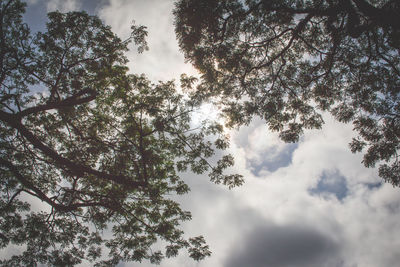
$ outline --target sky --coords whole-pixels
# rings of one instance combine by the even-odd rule
[[[212,256],[200,262],[192,261],[183,250],[178,257],[162,261],[161,266],[236,267],[365,267],[398,266],[400,261],[400,240],[397,235],[400,231],[400,189],[381,182],[376,169],[367,169],[361,163],[363,155],[350,153],[348,144],[353,136],[352,125],[339,123],[325,113],[325,124],[322,130],[308,130],[297,144],[282,143],[276,134],[269,131],[262,120],[256,118],[249,126],[229,131],[231,138],[230,152],[235,156],[236,164],[233,170],[245,176],[245,185],[232,190],[220,185],[211,184],[207,177],[188,173],[182,174],[192,191],[178,200],[183,207],[192,212],[193,219],[182,226],[188,236],[204,235],[212,252]],[[186,63],[175,38],[172,13],[173,0],[29,0],[26,20],[34,30],[44,26],[45,12],[56,10],[67,11],[84,9],[91,14],[96,14],[122,38],[129,36],[131,22],[148,26],[148,40],[150,50],[138,55],[132,45],[128,54],[130,71],[134,73],[145,73],[153,82],[178,79],[181,73],[196,74],[195,70]],[[120,263],[121,267],[137,266],[142,267],[153,266],[147,262],[137,263]]]

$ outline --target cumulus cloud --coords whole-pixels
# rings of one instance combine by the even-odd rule
[[[343,266],[394,266],[396,261],[400,260],[399,254],[394,248],[400,244],[392,234],[400,230],[399,199],[398,188],[394,188],[388,184],[382,184],[374,169],[367,169],[361,163],[362,157],[358,154],[351,154],[347,145],[353,135],[351,125],[346,125],[336,122],[329,116],[325,116],[326,124],[321,131],[307,131],[292,155],[292,159],[290,164],[273,172],[267,172],[256,177],[248,173],[246,183],[243,187],[235,192],[240,200],[241,205],[247,205],[261,216],[269,221],[275,222],[276,228],[269,226],[265,229],[276,229],[278,236],[284,233],[282,225],[289,225],[292,230],[305,226],[313,229],[317,235],[332,238],[339,235],[340,239],[333,242],[340,252],[340,257],[334,258],[331,266]],[[268,236],[273,240],[279,240],[275,235],[266,235],[265,240],[254,233],[243,232],[242,240],[246,243],[269,245]],[[243,147],[243,138],[239,138],[236,144],[235,156],[240,159],[238,169],[246,169],[246,151]],[[282,266],[303,266],[299,264],[291,265],[282,259]],[[250,125],[248,137],[258,128]],[[305,235],[299,234],[300,239],[306,239]],[[289,240],[283,236],[282,242]],[[251,243],[253,238],[255,243]]]
[[[152,81],[178,79],[181,73],[195,75],[196,73],[189,64],[184,64],[184,58],[179,49],[174,30],[172,11],[174,0],[111,0],[100,8],[99,15],[107,24],[111,25],[113,30],[122,38],[127,38],[130,33],[130,26],[133,22],[137,25],[143,25],[147,27],[148,33],[147,41],[149,45],[150,51],[138,55],[131,45],[132,50],[128,54],[130,60],[129,67],[133,73],[145,73]]]
[[[275,132],[270,131],[264,121],[258,118],[253,120],[249,127],[243,128],[238,132],[234,133],[234,141],[239,147],[244,149],[246,161],[246,167],[250,169],[254,175],[259,176],[265,175],[268,173],[273,172],[280,168],[288,166],[291,162],[293,153],[297,148],[299,144],[288,144],[279,139],[279,134]]]
[[[179,200],[185,208],[193,212],[193,220],[183,226],[188,235],[204,234],[213,253],[211,257],[199,263],[194,263],[183,253],[179,258],[163,261],[163,266],[170,267],[175,266],[226,267],[253,266],[257,267],[270,266],[284,267],[295,266],[358,267],[395,266],[400,259],[400,255],[395,248],[400,246],[395,234],[400,228],[400,196],[397,189],[388,184],[380,184],[374,169],[367,169],[360,163],[361,155],[351,154],[346,144],[352,137],[351,125],[343,125],[326,116],[327,123],[321,131],[308,131],[293,151],[291,164],[271,172],[255,175],[249,167],[246,147],[252,141],[249,136],[263,128],[262,124],[252,125],[238,132],[231,132],[233,140],[230,150],[236,157],[235,171],[242,173],[246,178],[245,185],[230,191],[223,187],[209,183],[207,177],[195,176],[186,173],[184,177],[191,187],[193,191]],[[269,151],[261,149],[261,154]]]

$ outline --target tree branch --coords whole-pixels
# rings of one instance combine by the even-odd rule
[[[0,159],[0,165],[7,167],[20,182],[23,186],[33,191],[33,193],[26,190],[20,190],[17,192],[18,194],[22,191],[26,192],[37,197],[51,206],[55,209],[59,211],[66,212],[73,211],[79,208],[86,207],[102,206],[107,207],[107,203],[99,202],[86,202],[72,203],[68,205],[65,205],[57,203],[45,194],[24,176],[19,172],[19,167],[15,166],[10,162],[1,158]],[[12,197],[14,198],[17,194]]]
[[[121,175],[114,175],[102,172],[91,168],[87,166],[75,163],[68,159],[63,157],[36,137],[33,133],[20,122],[19,117],[5,112],[0,110],[0,120],[6,123],[13,128],[19,131],[20,134],[31,143],[34,147],[38,149],[47,156],[54,160],[57,165],[61,166],[66,167],[73,173],[79,176],[83,176],[85,173],[93,175],[103,179],[115,182],[118,184],[130,187],[137,187],[146,186],[146,182],[133,181],[132,178]]]
[[[77,105],[90,102],[91,101],[95,99],[97,95],[97,92],[96,92],[92,89],[87,88],[74,95],[63,100],[58,102],[51,102],[47,104],[28,108],[22,111],[17,113],[16,115],[20,117],[20,118],[25,116],[43,111],[60,108],[63,107],[68,107]],[[88,96],[84,97],[80,97],[86,94],[88,94]]]

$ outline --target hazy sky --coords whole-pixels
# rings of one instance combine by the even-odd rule
[[[193,261],[183,252],[176,258],[163,261],[161,266],[242,267],[366,267],[400,266],[400,240],[398,236],[400,229],[400,189],[394,188],[389,184],[381,184],[376,169],[366,169],[361,164],[362,156],[351,154],[348,145],[353,135],[352,126],[338,123],[327,115],[325,119],[326,123],[322,130],[307,131],[298,144],[286,144],[280,141],[276,134],[269,132],[262,120],[254,120],[249,126],[230,133],[232,139],[230,151],[236,156],[235,170],[245,176],[245,186],[232,190],[210,183],[206,177],[187,174],[182,175],[193,191],[179,199],[185,209],[192,211],[193,220],[182,226],[189,236],[204,235],[213,253],[211,257],[199,263]],[[58,9],[64,11],[85,9],[92,14],[96,14],[121,37],[129,35],[131,21],[148,26],[150,50],[138,56],[133,46],[128,55],[130,60],[129,67],[133,73],[145,73],[152,81],[178,79],[181,73],[195,74],[194,70],[184,62],[184,58],[177,45],[173,29],[172,0],[106,0],[100,1],[88,0],[29,0],[26,18],[32,28],[37,29],[43,27],[46,12]],[[151,266],[148,262],[119,264],[121,266]]]

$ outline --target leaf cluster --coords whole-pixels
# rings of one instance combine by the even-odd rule
[[[206,99],[216,101],[228,120],[227,125],[232,127],[248,124],[254,116],[263,118],[271,130],[279,132],[281,139],[287,142],[297,142],[305,129],[322,128],[322,112],[330,112],[340,122],[352,122],[358,136],[351,144],[352,151],[364,151],[364,164],[369,168],[381,161],[380,177],[396,186],[400,185],[398,150],[400,146],[400,67],[399,24],[400,6],[398,1],[392,0],[367,1],[363,0],[318,0],[301,1],[295,0],[275,1],[253,0],[227,0],[223,1],[201,0],[179,0],[174,10],[176,32],[180,46],[186,57],[202,74],[201,81],[194,96],[200,101]]]
[[[140,52],[147,49],[145,27],[132,25],[132,35],[126,40],[121,40],[95,16],[90,16],[84,12],[50,13],[46,31],[32,35],[22,20],[25,5],[17,0],[0,2],[1,21],[0,83],[0,248],[6,248],[11,244],[25,247],[24,251],[0,262],[0,266],[35,266],[39,264],[54,266],[73,266],[87,259],[95,266],[114,266],[123,261],[141,261],[146,259],[158,264],[164,257],[176,256],[180,249],[185,248],[196,261],[211,255],[203,237],[185,238],[179,226],[183,222],[191,219],[190,212],[182,210],[172,196],[187,193],[189,188],[179,175],[179,171],[190,169],[196,173],[209,172],[211,179],[217,182],[222,179],[231,187],[241,184],[241,178],[224,175],[222,170],[230,166],[232,161],[214,167],[208,161],[215,153],[215,149],[226,149],[222,128],[214,125],[201,125],[195,130],[189,118],[196,106],[177,91],[173,82],[152,83],[144,76],[128,74],[124,53],[130,41],[135,42]],[[31,208],[30,199],[39,199],[42,203],[41,211]],[[155,243],[162,239],[166,245],[165,250],[155,250]],[[216,136],[217,142],[206,141],[208,136]]]

